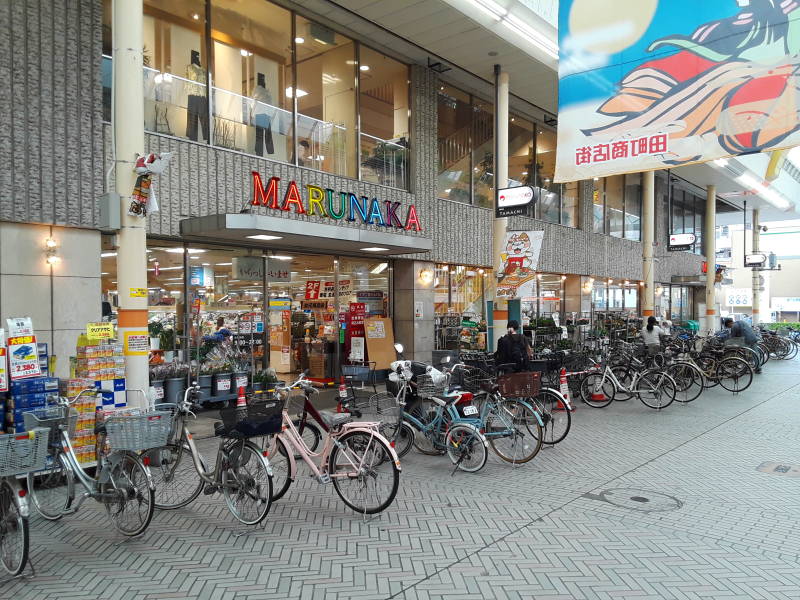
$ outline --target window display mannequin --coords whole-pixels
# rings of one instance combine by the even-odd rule
[[[262,73],[257,73],[257,81],[252,91],[251,96],[253,100],[253,108],[252,112],[255,126],[255,154],[259,156],[264,156],[264,150],[270,155],[274,153],[274,144],[272,134],[272,98],[270,92],[266,89],[265,82],[265,75]]]
[[[208,108],[206,93],[206,73],[200,63],[200,51],[191,50],[190,62],[186,70],[186,77],[191,83],[187,83],[188,88],[186,137],[197,142],[197,123],[200,122],[204,140],[209,142],[209,131]]]

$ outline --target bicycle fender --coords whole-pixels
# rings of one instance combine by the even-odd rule
[[[560,398],[565,404],[569,410],[572,410],[572,404],[571,400],[567,397],[563,396],[559,390],[552,388],[542,388],[542,389],[553,393],[560,397]],[[537,416],[539,411],[534,411],[537,412]]]
[[[475,425],[471,422],[465,420],[461,420],[452,422],[451,427],[457,426],[463,426],[472,429],[479,437],[482,441],[485,447],[488,449],[488,441],[484,434],[480,432],[480,427]]]
[[[357,423],[357,426],[348,429],[347,433],[355,431],[368,434],[372,437],[377,437],[389,448],[391,460],[395,463],[396,467],[401,471],[401,464],[398,456],[392,444],[382,435],[371,428],[360,426],[360,423]]]

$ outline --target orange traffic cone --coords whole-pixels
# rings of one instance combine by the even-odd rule
[[[338,392],[339,400],[337,404],[337,412],[342,413],[342,403],[341,405],[342,400],[346,399],[348,395],[347,392],[347,388],[344,376],[340,376],[340,382],[338,388]]]
[[[236,407],[239,408],[246,407],[247,405],[244,386],[240,386],[238,389],[238,393]]]
[[[566,374],[566,370],[563,366],[560,371],[559,380],[559,390],[562,396],[568,401],[569,399],[569,388]],[[569,410],[565,404],[559,399],[558,404],[555,410]],[[572,405],[571,409],[573,412],[576,408]]]

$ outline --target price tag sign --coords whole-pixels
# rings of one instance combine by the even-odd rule
[[[98,323],[88,323],[86,329],[88,338],[97,340],[102,339],[110,339],[114,337],[114,328],[113,323],[100,322]]]
[[[148,292],[147,288],[130,288],[130,298],[148,298]]]
[[[9,359],[9,367],[11,380],[42,376],[38,358],[37,344],[35,335],[24,335],[8,337],[8,347],[7,351]]]
[[[127,356],[148,355],[150,346],[148,331],[134,331],[132,332],[125,332],[124,341],[124,354]]]
[[[4,330],[0,327],[0,392],[8,391],[9,387],[7,364],[7,350],[5,344]]]

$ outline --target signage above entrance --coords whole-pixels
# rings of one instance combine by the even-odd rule
[[[745,255],[745,259],[744,264],[745,267],[764,267],[767,261],[767,256],[762,253],[754,253]]]
[[[691,249],[691,246],[696,242],[696,236],[692,233],[683,233],[677,234],[669,234],[668,251],[686,251]]]
[[[536,201],[538,188],[534,188],[530,186],[517,186],[519,187],[506,188],[498,190],[496,210],[496,217],[499,218],[511,216],[516,216],[525,214],[527,207]]]
[[[294,180],[290,180],[280,201],[280,178],[272,176],[265,185],[258,171],[252,171],[252,180],[253,194],[251,204],[288,212],[292,210],[297,214],[354,222],[359,221],[363,224],[417,231],[423,231],[415,204],[410,204],[404,210],[402,203],[359,196],[351,192],[338,191],[328,188],[324,189],[312,184],[305,185],[306,191],[304,198],[298,185]]]

